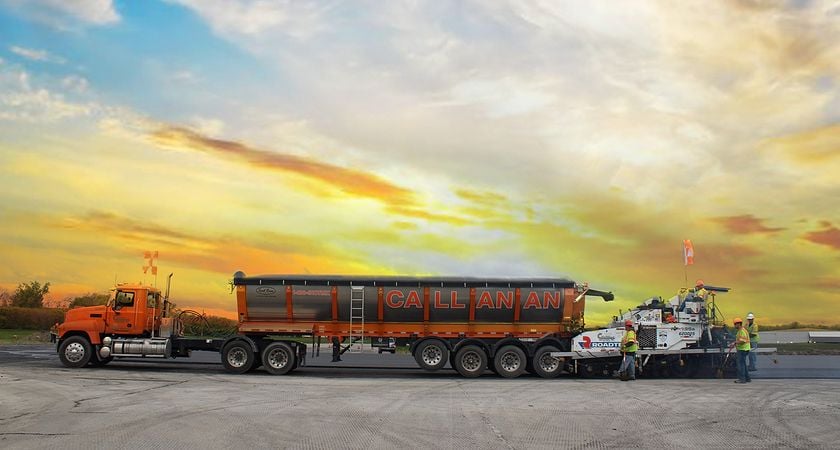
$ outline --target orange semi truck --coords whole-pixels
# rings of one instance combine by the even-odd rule
[[[441,369],[448,363],[466,378],[478,376],[488,368],[504,377],[513,378],[527,370],[545,378],[554,378],[563,371],[561,361],[550,353],[571,351],[571,338],[583,330],[586,295],[612,300],[612,293],[592,289],[568,279],[546,278],[488,278],[286,275],[247,276],[237,271],[233,278],[238,314],[238,334],[221,339],[183,337],[177,318],[170,317],[168,291],[162,298],[159,289],[139,285],[117,285],[108,305],[71,309],[59,327],[58,355],[66,367],[97,366],[121,357],[188,357],[191,351],[218,351],[225,369],[234,373],[244,373],[261,367],[273,374],[285,374],[306,362],[307,346],[300,337],[329,338],[333,343],[335,356],[364,340],[406,345],[421,368],[432,371]]]

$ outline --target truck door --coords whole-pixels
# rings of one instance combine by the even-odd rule
[[[138,320],[144,320],[145,326],[144,330],[153,330],[157,329],[157,325],[160,315],[161,302],[160,301],[160,294],[152,291],[147,291],[146,298],[145,313],[145,317],[138,317]]]
[[[136,294],[133,290],[118,290],[115,295],[114,303],[108,310],[108,323],[112,332],[128,334],[142,333],[142,323],[138,331],[136,320],[136,312],[138,300],[135,298]],[[140,308],[145,305],[139,305]]]

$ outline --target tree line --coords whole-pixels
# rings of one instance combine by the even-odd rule
[[[20,283],[12,294],[4,290],[0,292],[0,307],[7,306],[25,308],[44,308],[46,299],[49,292],[50,286],[49,282],[43,283],[36,281],[32,281],[27,283]],[[109,298],[109,294],[95,293],[90,293],[73,298],[68,298],[63,301],[63,307],[72,308],[83,306],[93,306],[106,304]]]
[[[90,293],[72,298],[66,298],[61,303],[60,308],[45,308],[45,301],[50,289],[50,282],[42,283],[38,281],[33,281],[26,283],[20,283],[12,294],[4,290],[0,290],[0,328],[46,329],[63,320],[64,310],[79,307],[106,305],[110,297],[108,293]],[[187,334],[208,336],[219,335],[227,335],[235,332],[236,321],[222,317],[208,315],[190,310],[180,310],[172,302],[172,314],[181,320]]]

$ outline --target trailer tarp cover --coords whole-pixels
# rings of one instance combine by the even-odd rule
[[[564,278],[492,278],[470,277],[417,277],[395,276],[319,275],[289,275],[285,274],[271,275],[245,276],[244,272],[236,272],[233,279],[235,285],[331,285],[386,286],[403,286],[482,287],[537,287],[568,288],[575,287],[575,281]],[[591,295],[599,295],[590,290]]]

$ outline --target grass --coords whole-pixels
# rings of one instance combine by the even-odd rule
[[[38,343],[49,343],[50,335],[48,331],[31,330],[23,329],[0,329],[0,344]]]
[[[778,354],[789,354],[812,355],[840,355],[840,343],[781,343],[777,344],[771,343],[762,343],[761,347],[775,347]]]

